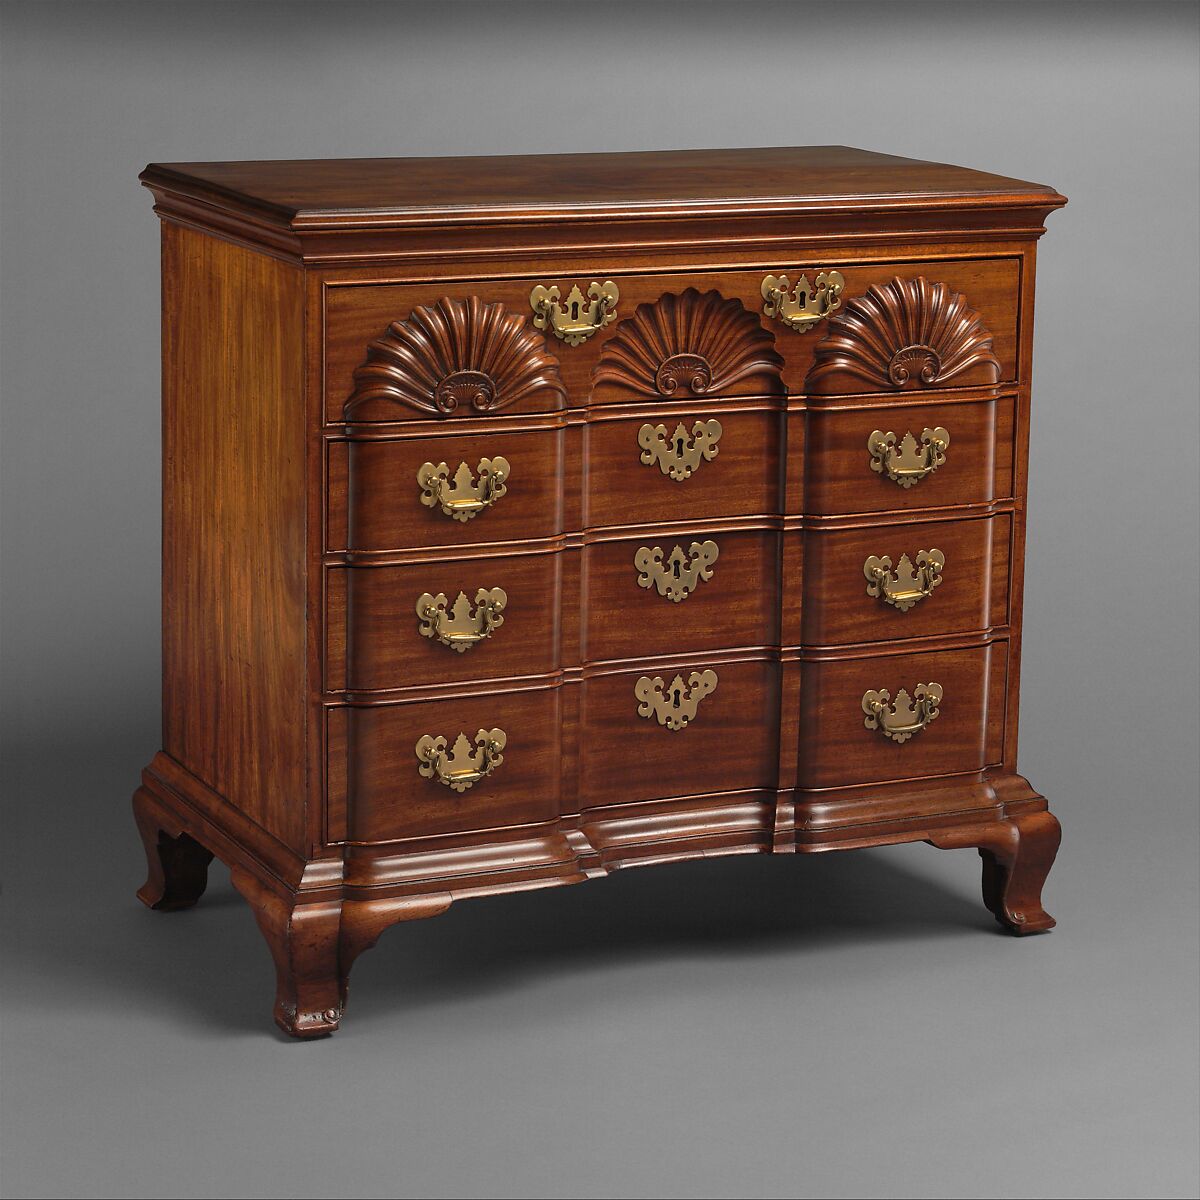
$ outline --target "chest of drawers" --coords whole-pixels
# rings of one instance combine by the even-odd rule
[[[480,159],[366,160],[151,165],[142,175],[162,220],[163,388],[163,745],[133,801],[150,868],[140,898],[157,910],[195,904],[215,854],[253,908],[277,966],[276,1022],[291,1035],[318,1036],[338,1027],[351,963],[391,924],[442,912],[456,899],[582,881],[624,867],[743,852],[793,854],[915,841],[980,851],[985,905],[1019,934],[1050,928],[1039,894],[1058,847],[1059,825],[1016,766],[1035,250],[1047,214],[1066,201],[1043,185],[839,147]]]

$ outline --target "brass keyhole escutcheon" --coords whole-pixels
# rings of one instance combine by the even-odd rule
[[[764,301],[763,314],[779,321],[795,332],[805,333],[841,306],[841,296],[845,280],[839,271],[831,270],[817,274],[815,287],[810,283],[806,274],[802,274],[793,286],[787,274],[766,276],[760,288]]]
[[[570,347],[580,345],[615,319],[619,293],[617,285],[610,280],[603,282],[594,281],[589,284],[586,298],[576,283],[563,303],[559,287],[538,285],[530,292],[530,304],[534,314],[533,325],[538,329],[551,332]]]
[[[703,542],[692,542],[686,552],[678,543],[665,558],[663,549],[658,546],[638,548],[634,556],[634,564],[638,572],[637,583],[642,588],[657,590],[659,595],[675,603],[683,602],[702,582],[712,579],[713,567],[719,555],[717,544],[709,539]]]
[[[717,673],[710,669],[690,672],[686,682],[679,673],[667,684],[662,677],[641,676],[635,683],[635,696],[639,703],[637,711],[639,716],[647,718],[653,717],[658,724],[671,731],[680,731],[696,717],[701,701],[716,690],[718,682]]]
[[[723,433],[721,423],[715,419],[695,421],[689,433],[681,421],[669,436],[665,425],[643,424],[638,431],[637,439],[642,451],[640,458],[641,463],[648,466],[657,465],[662,473],[674,481],[681,482],[689,478],[704,461],[712,461],[719,453],[718,443]]]

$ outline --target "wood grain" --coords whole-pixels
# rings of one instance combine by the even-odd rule
[[[561,605],[578,603],[578,596],[565,596],[560,577],[563,567],[563,554],[551,553],[440,559],[407,566],[345,569],[330,574],[344,579],[348,593],[344,610],[330,611],[329,628],[344,631],[346,653],[340,680],[335,681],[331,668],[331,684],[354,692],[553,673],[560,664]],[[472,602],[480,588],[502,587],[507,596],[503,623],[489,638],[460,653],[421,633],[415,603],[422,594],[445,594],[452,605],[461,590]]]
[[[898,404],[808,409],[805,510],[812,514],[891,512],[985,503],[1011,496],[1013,448],[1012,397],[957,399],[943,393],[942,402],[919,405]],[[925,428],[945,428],[951,436],[943,465],[909,488],[903,488],[883,474],[872,470],[868,441],[873,431],[894,432],[901,439],[910,431],[918,440]]]
[[[352,767],[349,841],[380,842],[423,835],[552,821],[559,816],[558,775],[562,756],[560,694],[556,687],[523,692],[482,691],[440,701],[359,707],[349,709],[349,756]],[[423,735],[445,736],[451,746],[460,732],[473,739],[478,729],[502,728],[508,736],[503,761],[493,773],[461,794],[419,774],[415,745]]]
[[[594,543],[584,551],[584,584],[587,598],[584,654],[586,662],[696,653],[726,648],[770,646],[779,644],[779,534],[764,531],[712,532],[710,537],[702,533],[657,535]],[[698,582],[684,600],[676,603],[660,595],[656,589],[639,586],[634,557],[640,547],[660,548],[667,559],[678,545],[685,556],[696,541],[712,540],[719,552],[709,580]]]
[[[588,464],[584,508],[584,524],[595,527],[678,522],[776,513],[780,510],[782,413],[770,401],[747,401],[740,404],[711,403],[683,408],[671,405],[641,410],[641,415],[617,420],[598,418],[586,424],[584,446]],[[662,425],[669,440],[680,425],[691,442],[696,423],[718,420],[722,429],[714,458],[700,461],[689,478],[677,480],[664,473],[657,462],[644,463],[638,438],[641,427]]]
[[[989,685],[995,674],[1004,679],[1006,644],[998,643],[976,649],[926,650],[916,653],[805,662],[801,696],[798,779],[801,787],[819,788],[888,781],[909,780],[952,773],[982,771],[989,763],[1000,761],[1004,711],[989,711]],[[861,702],[866,691],[887,689],[894,699],[901,687],[911,694],[917,683],[939,682],[945,691],[938,718],[902,745],[865,726]]]
[[[1046,203],[1063,200],[1049,187],[951,165],[919,161],[842,146],[810,146],[557,155],[299,160],[151,164],[142,175],[143,181],[181,189],[223,206],[252,208],[266,217],[393,223],[396,216],[423,214],[428,218],[477,217],[535,210],[538,220],[552,219],[556,210],[578,207],[633,210],[665,204],[677,209],[693,201],[707,213],[723,207],[734,211],[767,207],[773,200],[828,209],[839,201],[855,207],[886,200],[906,208],[927,208],[933,198],[961,200],[961,207],[1019,202],[1033,198]]]
[[[1009,514],[986,517],[807,531],[802,640],[806,645],[818,646],[937,636],[1006,626],[1012,520]],[[868,595],[864,564],[869,556],[890,558],[895,569],[904,553],[915,563],[919,551],[938,548],[945,557],[945,566],[931,594],[904,612]]]
[[[383,551],[414,546],[460,547],[481,542],[520,541],[550,536],[563,531],[562,490],[559,482],[565,448],[561,430],[516,435],[481,432],[475,435],[422,439],[362,440],[332,443],[330,454],[346,454],[346,492],[335,487],[329,500],[331,549]],[[505,457],[511,465],[506,494],[467,522],[455,521],[438,507],[423,506],[417,474],[424,463],[447,464],[451,477],[463,462],[476,480],[481,459]]]
[[[297,851],[304,845],[306,641],[304,397],[302,379],[303,294],[301,273],[274,260],[168,224],[163,230],[163,737],[166,752],[273,836]]]
[[[587,678],[581,698],[581,725],[580,786],[582,808],[663,797],[775,786],[778,766],[778,666],[764,658],[724,663],[713,657],[689,657],[687,661]],[[696,718],[681,730],[668,730],[651,717],[638,717],[634,686],[639,677],[661,678],[667,686],[678,672],[686,681],[692,671],[712,667],[718,675],[717,690],[700,701]]]

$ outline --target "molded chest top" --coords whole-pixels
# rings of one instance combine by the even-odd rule
[[[139,178],[153,189],[241,211],[294,230],[394,224],[432,224],[471,217],[493,221],[570,219],[601,215],[633,217],[710,214],[935,208],[1057,207],[1066,201],[1050,187],[955,166],[904,158],[840,146],[517,156],[298,160],[150,164]]]

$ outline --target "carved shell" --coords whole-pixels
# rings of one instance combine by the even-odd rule
[[[680,294],[666,293],[657,302],[640,304],[632,316],[620,322],[602,349],[593,377],[594,386],[611,385],[627,391],[677,397],[722,393],[741,383],[740,392],[778,394],[784,390],[781,378],[782,358],[774,349],[774,335],[763,329],[758,315],[749,311],[736,299],[725,299],[715,290],[703,294],[691,288]]]
[[[1001,367],[993,351],[993,340],[977,312],[969,307],[964,296],[954,292],[944,283],[933,283],[922,277],[908,279],[896,278],[884,286],[871,286],[865,295],[848,300],[841,311],[829,319],[827,335],[816,345],[804,389],[810,394],[886,391],[938,386],[992,385],[1000,380]]]
[[[506,311],[503,303],[485,303],[473,295],[466,300],[439,299],[434,307],[416,307],[406,321],[392,323],[384,335],[370,344],[365,361],[354,371],[354,389],[343,410],[348,419],[357,408],[377,399],[402,404],[422,412],[445,415],[463,407],[484,413],[508,407],[541,391],[549,392],[547,407],[561,407],[567,391],[559,376],[558,362],[547,350],[543,337],[527,326],[524,316]]]

